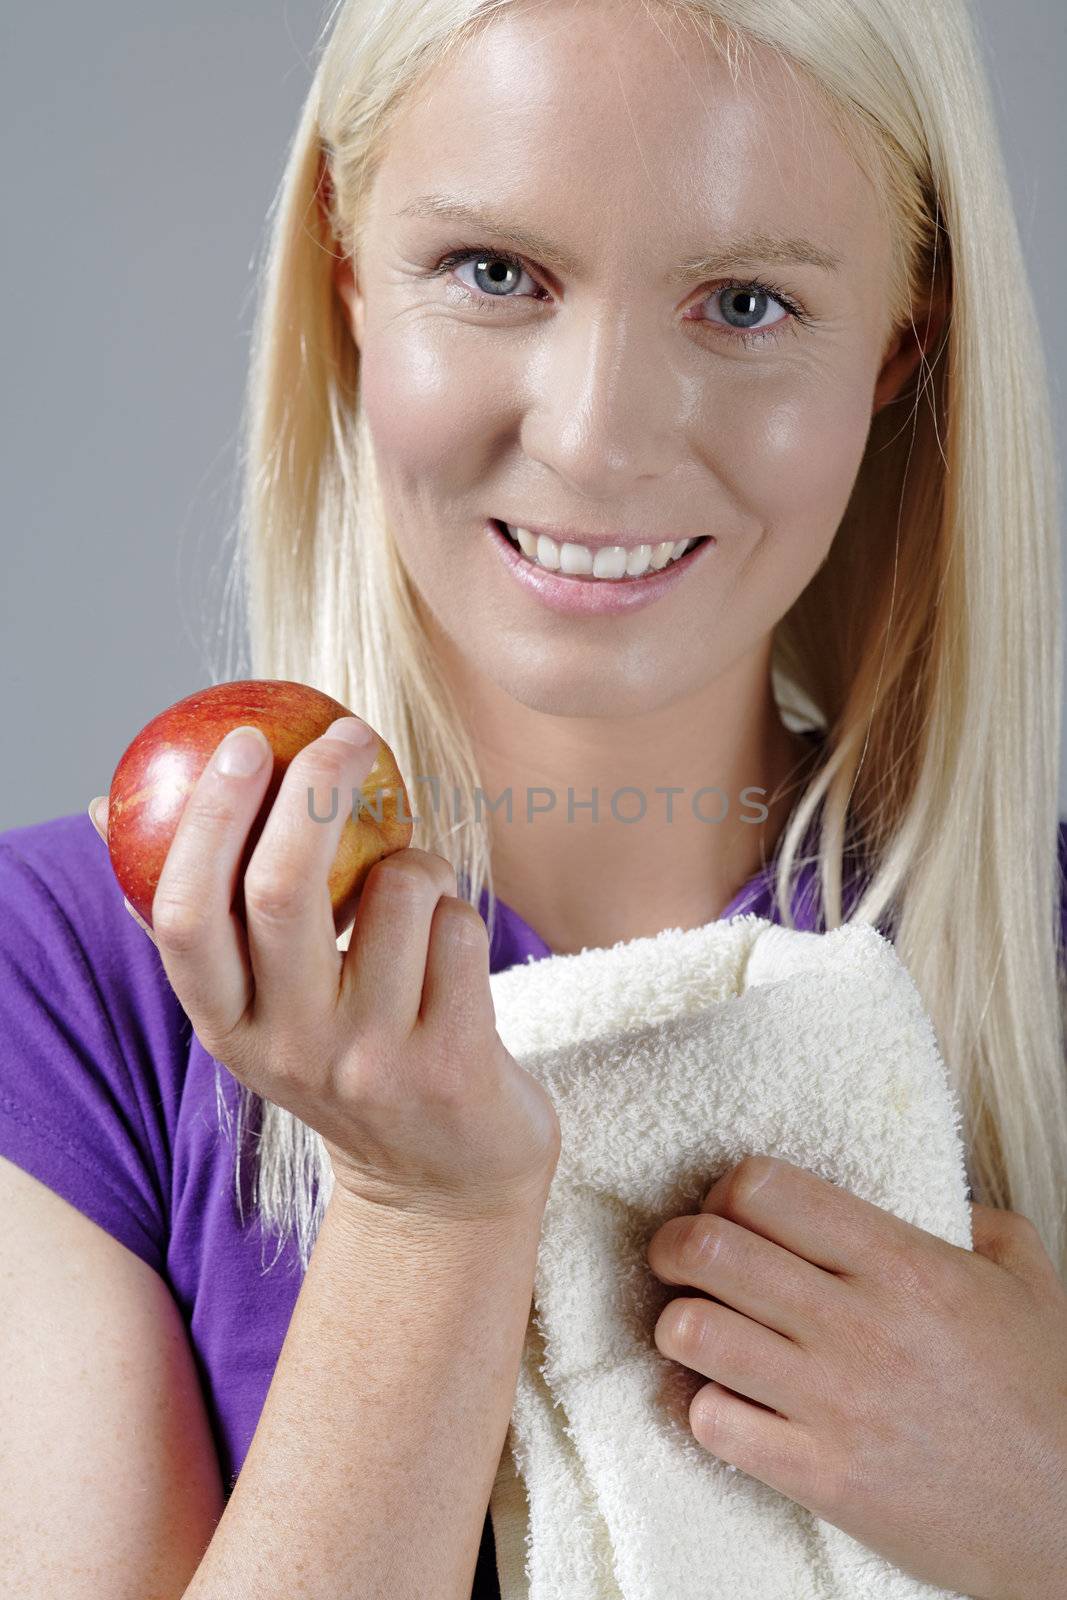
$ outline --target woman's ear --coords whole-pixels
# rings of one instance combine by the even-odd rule
[[[886,352],[873,397],[872,416],[896,399],[915,372],[923,355],[929,357],[939,341],[947,320],[948,310],[944,302],[939,301],[918,312],[915,319],[915,330],[910,326],[898,331]]]
[[[345,307],[349,324],[356,347],[361,348],[363,336],[363,297],[359,288],[351,258],[347,254],[337,258],[333,272],[333,279],[336,290]]]
[[[333,233],[332,213],[334,189],[326,155],[323,150],[320,154],[316,194],[324,245],[333,259],[332,279],[336,290],[346,310],[349,324],[357,348],[361,346],[363,331],[363,303],[352,260]]]

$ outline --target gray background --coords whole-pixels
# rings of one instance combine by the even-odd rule
[[[78,811],[107,787],[125,744],[152,715],[222,673],[246,676],[247,661],[224,659],[219,620],[232,544],[236,434],[253,305],[251,267],[311,73],[308,59],[328,10],[311,0],[183,0],[180,5],[124,0],[9,6],[0,27],[0,124],[3,128],[5,248],[0,274],[5,325],[2,400],[5,513],[0,627],[6,734],[0,829]],[[1067,343],[1059,268],[1067,253],[1062,175],[1067,19],[1065,0],[976,0],[1030,270],[1052,371],[1059,437],[1066,435],[1062,389]],[[1067,812],[1067,758],[1059,808]]]

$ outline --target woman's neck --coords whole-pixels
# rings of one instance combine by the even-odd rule
[[[725,716],[708,695],[673,704],[653,717],[599,720],[545,716],[494,692],[482,695],[470,725],[478,730],[476,749],[490,832],[494,891],[560,955],[655,934],[667,927],[695,928],[718,918],[743,885],[773,854],[813,755],[812,741],[784,727],[767,679],[766,695],[731,695],[719,701],[733,707]]]

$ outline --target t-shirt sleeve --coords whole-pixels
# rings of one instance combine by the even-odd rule
[[[173,1124],[179,1087],[172,1077],[182,1051],[182,1013],[168,986],[156,950],[125,911],[104,846],[87,816],[64,818],[0,834],[0,1152],[83,1212],[163,1275],[166,1265]],[[171,1076],[169,1083],[159,1076],[162,1064]]]

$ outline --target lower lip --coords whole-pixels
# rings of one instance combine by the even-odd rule
[[[654,602],[679,583],[716,543],[711,537],[700,542],[678,560],[638,578],[612,581],[548,571],[527,559],[493,521],[488,520],[485,527],[508,568],[527,589],[552,609],[562,613],[593,615],[633,611]]]

